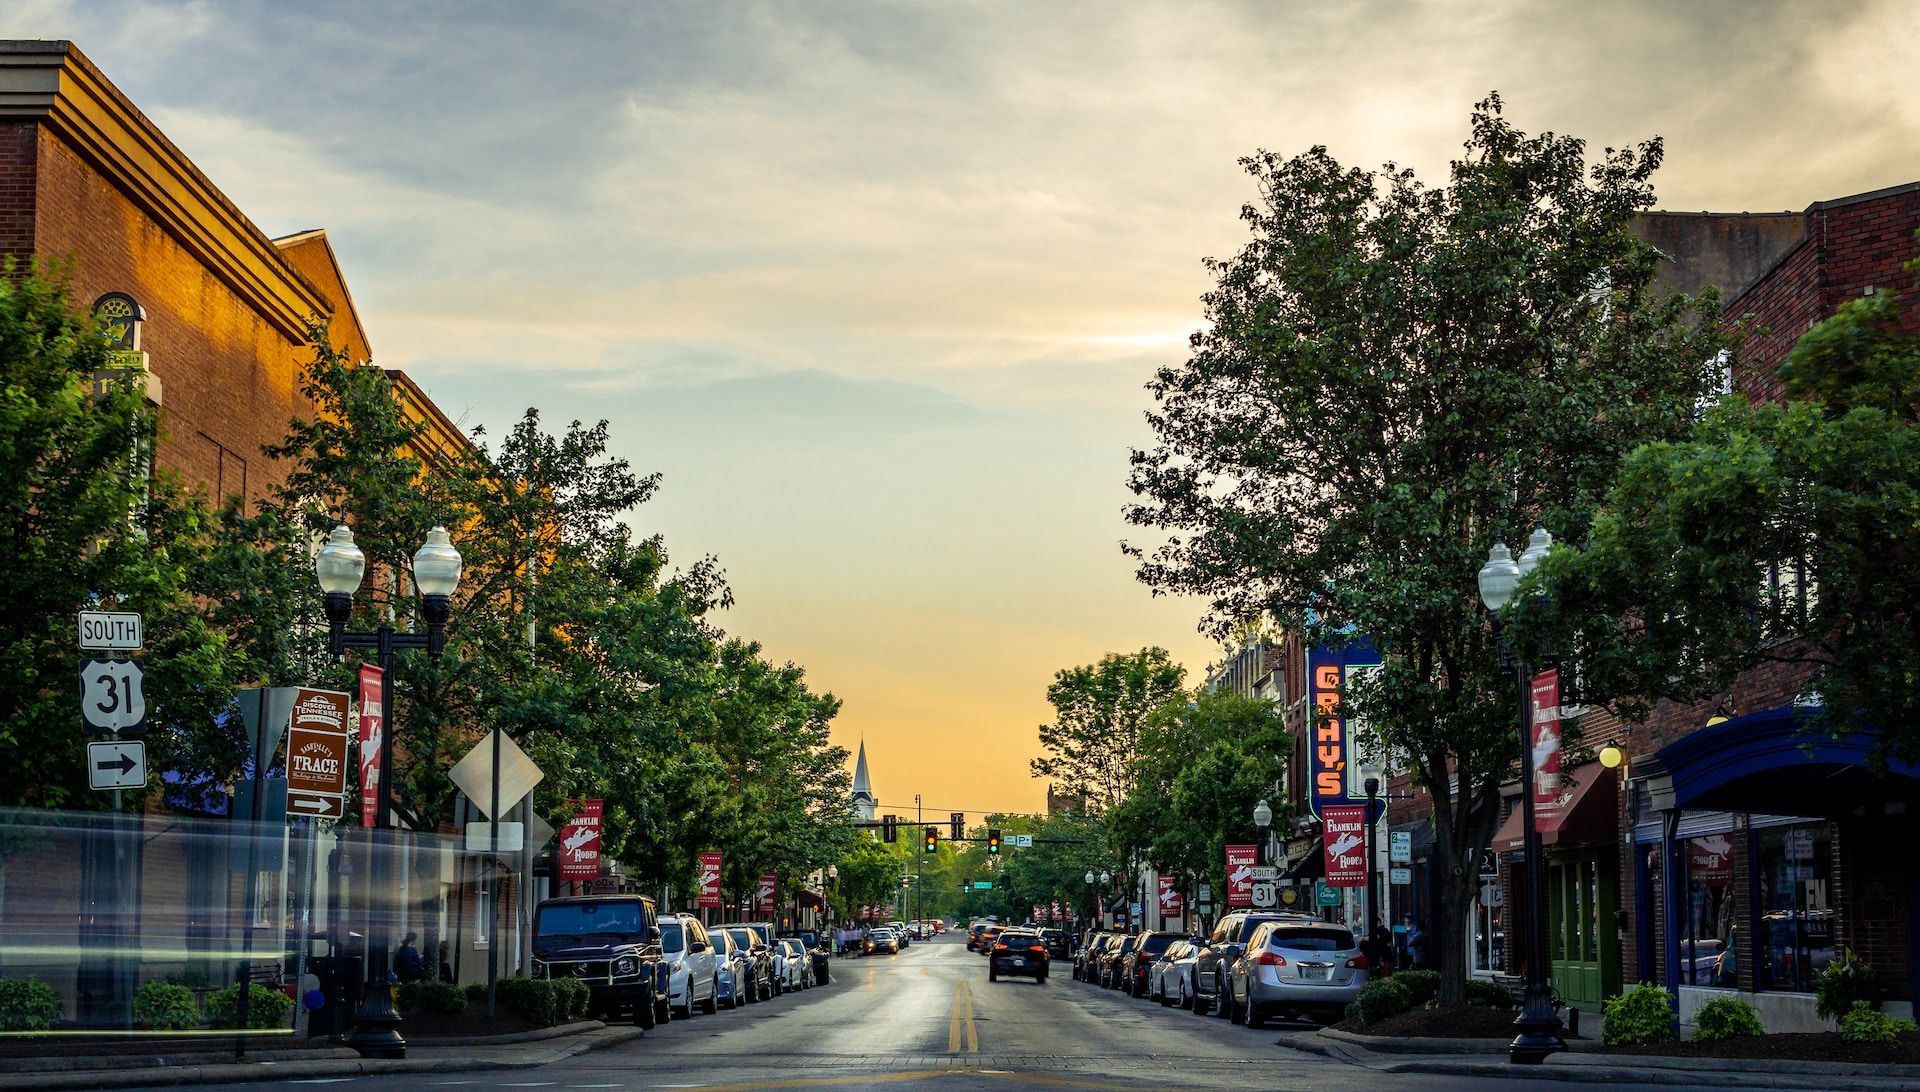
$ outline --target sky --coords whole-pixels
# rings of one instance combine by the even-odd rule
[[[409,371],[453,419],[497,434],[530,405],[552,422],[609,419],[616,453],[666,476],[661,494],[630,517],[682,561],[717,555],[739,600],[721,623],[845,700],[834,737],[851,750],[865,739],[881,810],[1040,810],[1045,787],[1027,774],[1054,671],[1146,645],[1164,646],[1198,678],[1219,652],[1196,632],[1201,606],[1139,585],[1119,543],[1155,541],[1122,521],[1128,448],[1150,443],[1143,386],[1156,367],[1182,360],[1209,284],[1203,260],[1241,247],[1240,205],[1256,196],[1237,160],[1262,148],[1289,155],[1320,143],[1352,167],[1397,161],[1436,183],[1464,139],[1472,104],[1497,89],[1516,125],[1580,135],[1595,149],[1662,135],[1668,158],[1656,181],[1664,209],[1775,210],[1920,179],[1920,101],[1909,85],[1920,7],[1904,0],[1667,2],[867,3],[106,3],[6,0],[0,37],[71,38],[267,234],[327,229],[380,364]]]

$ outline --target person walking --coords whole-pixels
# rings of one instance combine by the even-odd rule
[[[1412,967],[1418,969],[1427,969],[1427,937],[1422,919],[1415,920],[1407,935],[1407,948],[1409,961]]]
[[[400,983],[419,981],[426,977],[426,969],[424,960],[417,946],[417,932],[407,932],[394,956],[394,972]]]
[[[1393,972],[1394,945],[1391,932],[1376,918],[1368,936],[1366,954],[1371,977],[1376,978],[1386,977]]]

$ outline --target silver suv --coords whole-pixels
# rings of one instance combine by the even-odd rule
[[[1279,921],[1264,923],[1256,929],[1230,970],[1226,1002],[1230,1019],[1256,1029],[1268,1019],[1280,1015],[1316,1015],[1337,1021],[1368,979],[1368,966],[1352,932],[1343,926],[1317,922]]]

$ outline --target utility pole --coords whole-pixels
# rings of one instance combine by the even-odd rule
[[[922,882],[922,869],[924,852],[916,852],[915,890],[914,897],[916,909],[913,920],[917,922],[924,917],[924,897],[921,892]],[[921,794],[915,794],[916,810],[916,825],[924,835],[924,824],[922,810]]]

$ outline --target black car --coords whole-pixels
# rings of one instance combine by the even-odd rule
[[[1139,939],[1136,935],[1120,935],[1110,942],[1099,958],[1099,971],[1098,980],[1103,987],[1111,989],[1118,988],[1123,984],[1124,961],[1137,944]]]
[[[817,985],[827,985],[830,980],[830,966],[832,954],[832,939],[826,935],[809,930],[802,930],[781,935],[799,940],[807,950],[810,955]]]
[[[657,985],[665,968],[654,902],[640,895],[613,895],[543,900],[535,910],[532,973],[535,978],[573,978],[588,986],[590,1011],[610,1019],[629,1015],[640,1028],[651,1028],[667,1019],[668,993]]]
[[[1036,931],[1009,930],[1002,933],[994,942],[988,954],[989,966],[989,981],[997,981],[1002,975],[1020,975],[1032,977],[1041,983],[1045,982],[1049,973],[1050,957],[1044,938]]]
[[[1242,954],[1245,944],[1259,925],[1271,921],[1318,921],[1314,916],[1296,913],[1235,911],[1220,919],[1195,962],[1193,973],[1194,997],[1193,1011],[1199,1015],[1212,1011],[1226,1012],[1219,1001],[1226,996],[1226,986],[1233,963]]]
[[[1073,960],[1072,976],[1077,980],[1092,981],[1097,978],[1096,961],[1099,953],[1104,946],[1110,934],[1097,931],[1086,935]]]
[[[726,929],[734,946],[745,953],[752,975],[746,991],[752,1001],[764,1000],[776,996],[779,991],[779,980],[775,968],[775,962],[770,943],[753,925],[745,923],[729,923],[715,928]]]
[[[1130,997],[1143,998],[1148,995],[1150,970],[1155,961],[1175,942],[1185,939],[1185,934],[1171,931],[1157,931],[1141,935],[1120,963],[1120,986]]]
[[[1070,941],[1065,931],[1052,928],[1043,928],[1038,931],[1045,942],[1051,960],[1064,961],[1071,958]]]

